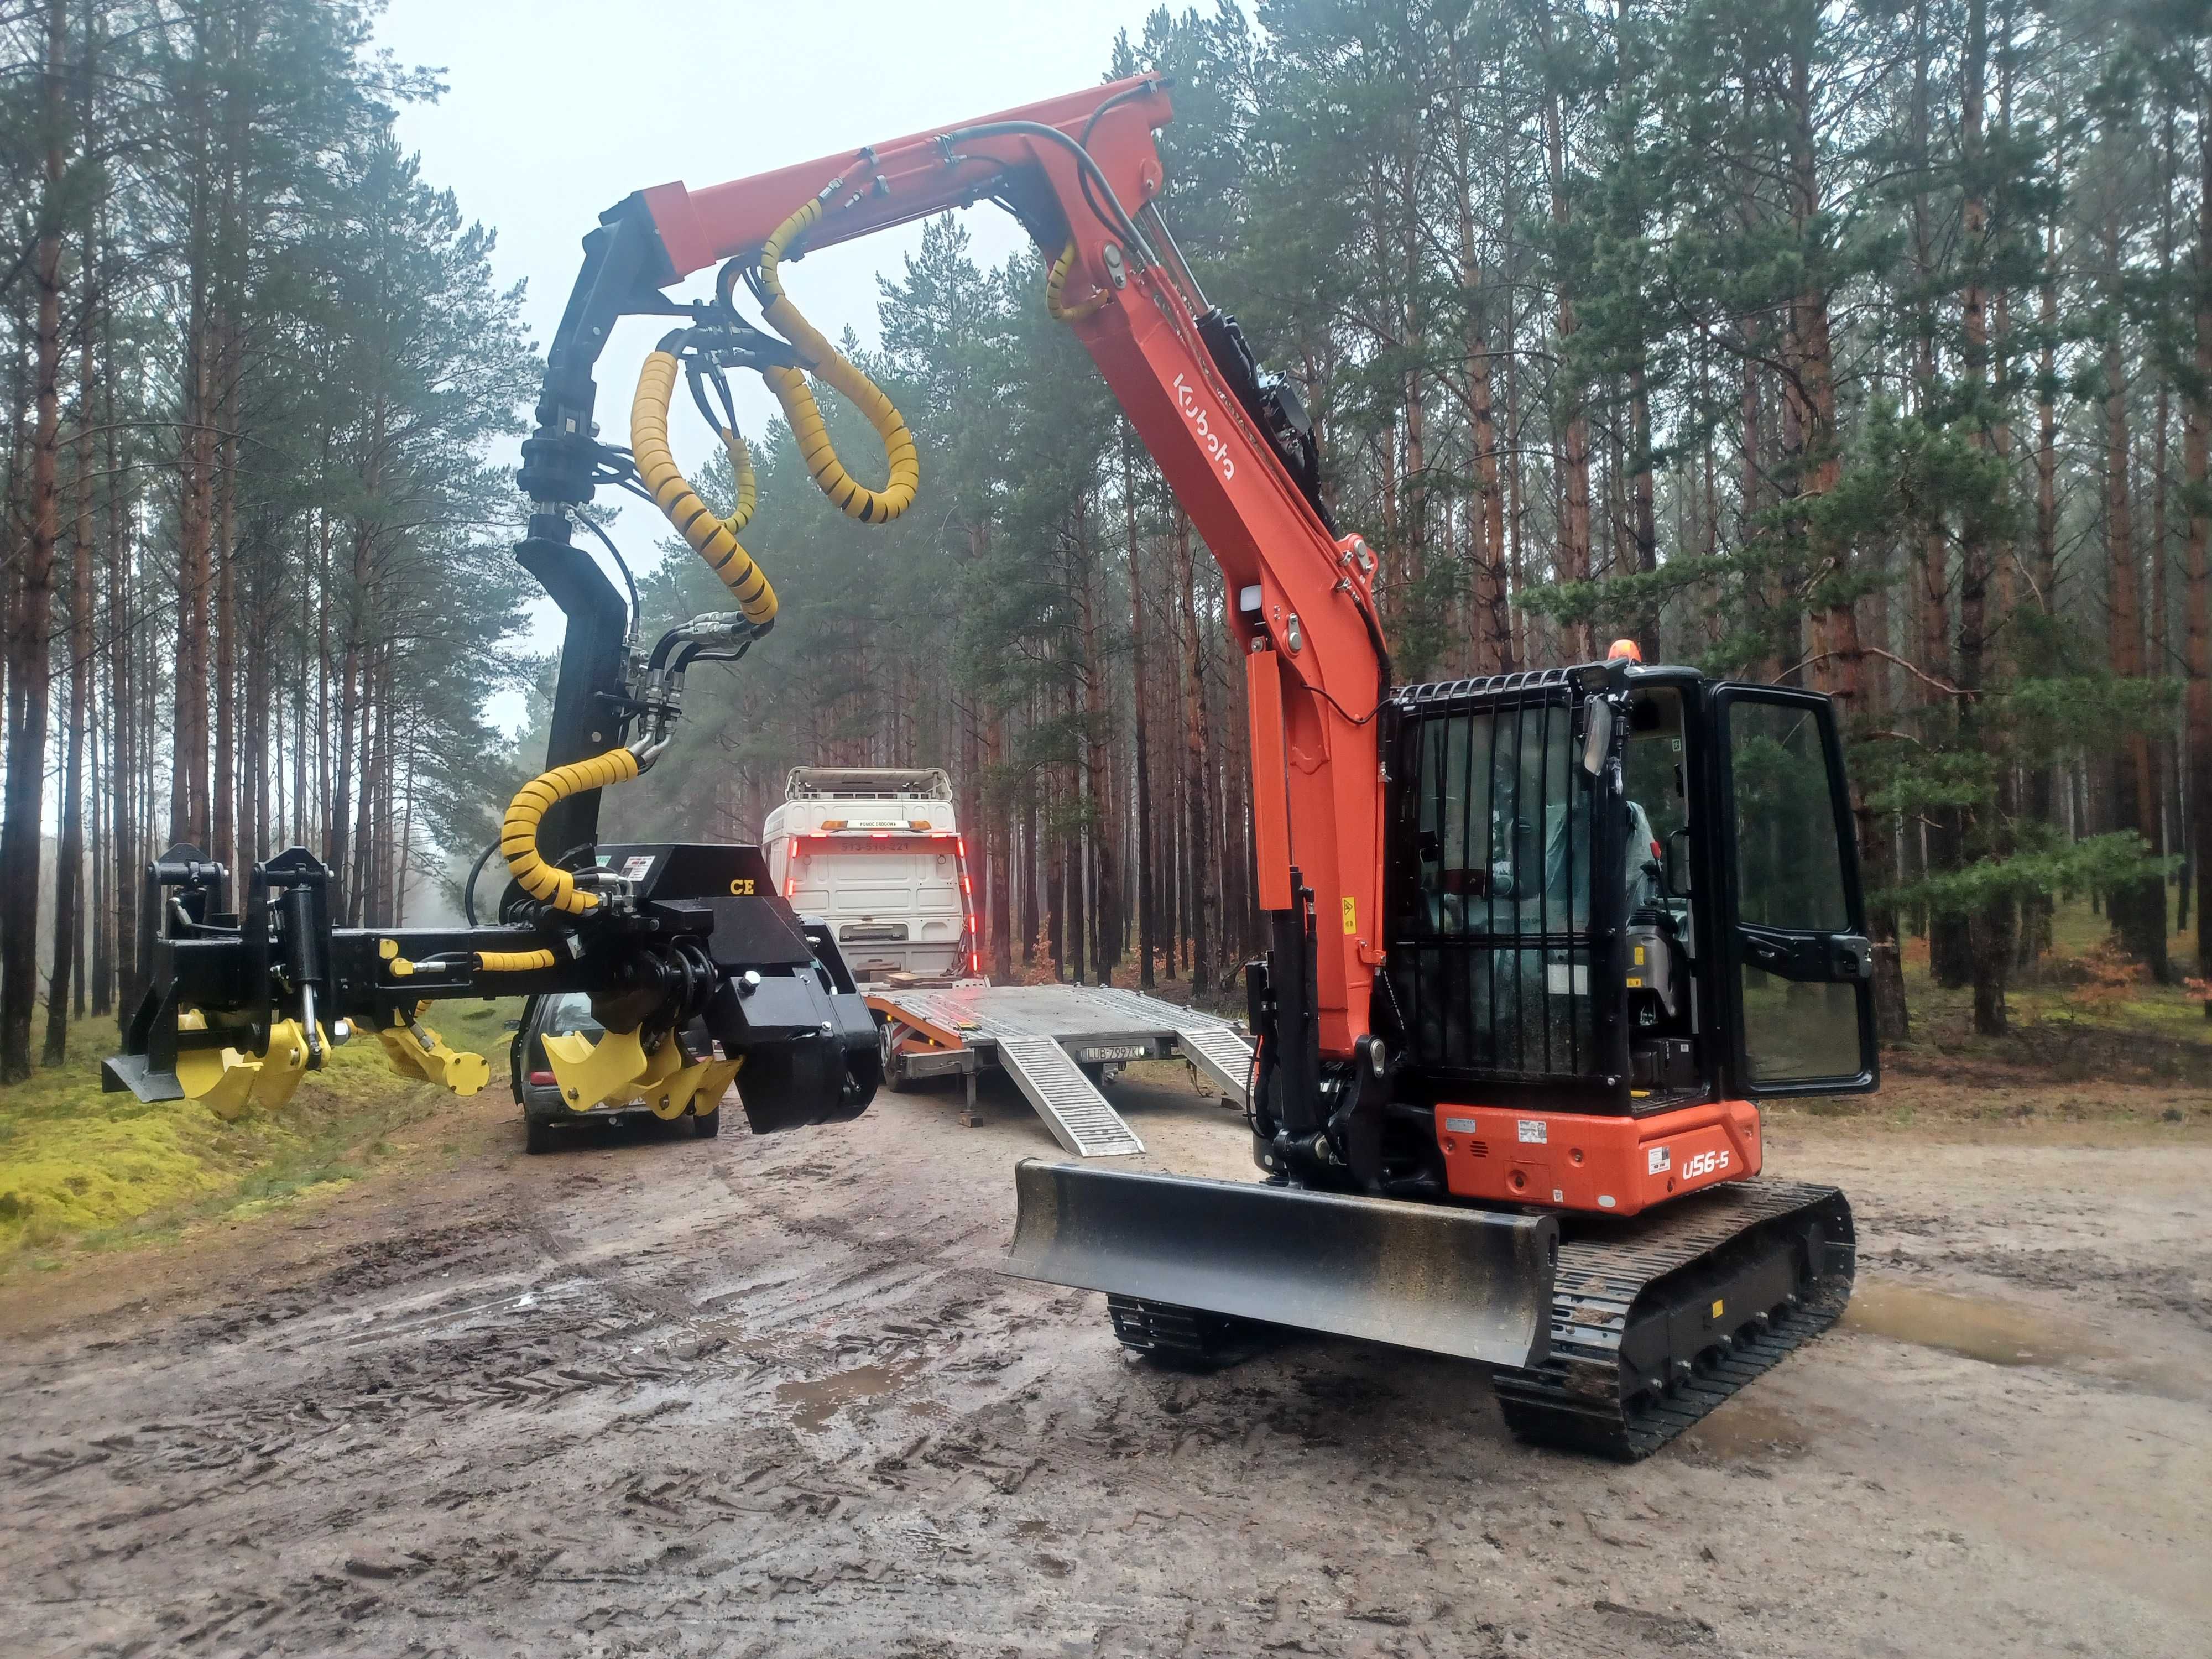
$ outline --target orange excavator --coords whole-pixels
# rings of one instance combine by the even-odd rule
[[[756,497],[726,374],[759,372],[779,399],[816,483],[860,526],[895,519],[916,498],[919,450],[891,402],[797,311],[783,278],[804,252],[986,199],[1013,212],[1049,259],[1044,302],[1084,344],[1222,570],[1249,705],[1256,887],[1270,947],[1245,969],[1253,1058],[1245,1108],[1259,1181],[1200,1180],[1024,1160],[1010,1273],[1102,1291],[1122,1343],[1176,1363],[1225,1358],[1268,1327],[1326,1332],[1486,1362],[1509,1424],[1525,1437],[1628,1459],[1649,1453],[1838,1316],[1854,1273],[1853,1220],[1840,1191],[1765,1178],[1759,1100],[1875,1088],[1869,951],[1839,738],[1825,697],[1642,663],[1627,641],[1601,660],[1443,683],[1394,684],[1367,544],[1333,523],[1314,428],[1294,387],[1261,369],[1236,320],[1203,295],[1160,210],[1170,83],[1139,77],[715,187],[645,189],[603,214],[556,338],[520,478],[532,509],[519,555],[568,615],[546,770],[510,806],[499,849],[511,873],[497,923],[438,932],[334,927],[328,873],[301,848],[255,867],[242,913],[223,912],[224,872],[182,848],[149,872],[148,992],[108,1077],[143,1093],[279,1099],[343,1024],[368,1024],[421,1075],[475,1074],[419,1021],[437,997],[585,991],[605,1036],[548,1054],[576,1110],[641,1088],[663,1111],[708,1111],[732,1075],[757,1131],[832,1121],[864,1110],[879,1078],[867,1014],[825,930],[788,911],[749,848],[599,845],[597,791],[633,777],[665,748],[690,662],[744,654],[773,627],[776,596],[738,538]],[[641,647],[634,613],[573,533],[597,486],[651,497],[725,581],[735,603]],[[676,319],[641,377],[625,447],[599,437],[593,368],[617,319],[640,313]],[[674,463],[667,411],[679,375],[732,455],[738,500],[727,515],[708,507]],[[853,400],[883,440],[889,477],[872,490],[844,468],[814,400],[817,382]],[[712,298],[679,301],[665,290],[713,268]]]

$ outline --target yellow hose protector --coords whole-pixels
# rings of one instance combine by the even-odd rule
[[[550,949],[541,949],[528,951],[511,952],[477,952],[476,963],[479,971],[501,972],[520,972],[549,969],[557,965],[556,955]]]
[[[736,532],[751,516],[757,492],[749,455],[734,433],[724,432],[738,477],[738,504],[727,521],[717,516],[701,499],[674,462],[668,438],[669,409],[680,366],[675,355],[657,350],[648,357],[639,380],[631,411],[631,448],[641,481],[670,521],[724,583],[750,623],[764,628],[776,617],[777,599],[764,573],[737,541]]]
[[[640,771],[637,757],[626,749],[618,748],[583,761],[550,770],[525,785],[510,803],[502,826],[501,850],[515,880],[530,896],[565,914],[580,915],[598,906],[599,896],[577,889],[571,873],[547,863],[538,851],[537,838],[544,813],[560,799],[635,778]]]
[[[810,200],[777,228],[763,245],[759,261],[760,284],[769,297],[763,312],[768,322],[793,343],[814,372],[858,408],[884,442],[889,467],[888,483],[881,491],[871,490],[852,477],[834,451],[822,416],[804,372],[789,367],[765,368],[761,374],[781,404],[808,470],[823,493],[847,515],[867,523],[885,523],[901,515],[913,502],[920,478],[915,440],[902,418],[884,394],[808,322],[783,292],[778,270],[787,247],[821,217],[822,203]]]
[[[757,501],[757,483],[749,449],[742,436],[729,428],[717,428],[732,461],[735,486],[735,504],[732,511],[722,522],[732,536],[741,532],[750,520]]]
[[[1093,316],[1109,302],[1110,295],[1103,289],[1073,307],[1066,307],[1062,300],[1066,282],[1073,267],[1077,253],[1076,245],[1072,239],[1049,269],[1045,292],[1048,313],[1053,320],[1069,325]]]

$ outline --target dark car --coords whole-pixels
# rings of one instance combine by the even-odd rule
[[[571,1109],[564,1102],[545,1054],[544,1039],[550,1035],[583,1034],[596,1042],[605,1032],[592,1017],[587,995],[574,992],[533,996],[526,1000],[512,1049],[511,1080],[514,1096],[525,1116],[526,1151],[539,1154],[553,1148],[556,1127],[582,1120],[655,1115],[641,1099],[611,1101],[582,1110]],[[694,1135],[702,1137],[717,1136],[720,1125],[719,1102],[712,1110],[691,1113]]]

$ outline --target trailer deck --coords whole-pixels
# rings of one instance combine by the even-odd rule
[[[1142,1153],[1143,1143],[1096,1086],[1105,1066],[1140,1060],[1182,1058],[1237,1106],[1244,1106],[1252,1050],[1237,1028],[1224,1019],[1115,987],[1047,986],[871,988],[867,1000],[884,1024],[885,1079],[895,1087],[910,1079],[952,1074],[965,1078],[969,1108],[973,1109],[978,1071],[991,1065],[1007,1072],[1066,1152],[1082,1158]]]

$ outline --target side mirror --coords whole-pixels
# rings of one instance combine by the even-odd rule
[[[1582,769],[1594,780],[1602,774],[1609,753],[1613,726],[1614,710],[1611,701],[1601,697],[1590,699],[1586,704],[1586,730],[1581,760]]]
[[[1686,825],[1677,829],[1664,842],[1664,881],[1667,892],[1672,897],[1688,898],[1692,891],[1689,856],[1689,830]]]

